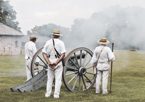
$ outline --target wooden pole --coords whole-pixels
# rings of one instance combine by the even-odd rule
[[[111,92],[112,83],[112,71],[113,65],[113,61],[111,61],[111,69],[110,82],[110,94],[112,91]],[[114,49],[114,39],[112,39],[112,53]]]

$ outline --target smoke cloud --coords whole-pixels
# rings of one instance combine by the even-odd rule
[[[85,46],[83,47],[93,48],[97,46],[98,45],[97,40],[101,39],[101,37],[107,37],[107,38],[111,43],[111,39],[114,38],[115,40],[115,49],[130,49],[135,48],[139,50],[144,50],[145,48],[145,46],[143,45],[145,42],[144,37],[145,39],[145,28],[144,30],[145,24],[145,9],[140,7],[133,6],[131,7],[122,8],[118,5],[115,6],[107,8],[100,12],[93,13],[90,18],[91,19],[76,19],[75,18],[74,23],[71,28],[71,31],[68,38],[67,36],[67,39],[64,39],[64,43],[65,42],[67,47],[78,47]]]

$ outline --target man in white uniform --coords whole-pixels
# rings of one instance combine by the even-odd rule
[[[98,43],[101,44],[101,45],[95,48],[93,56],[91,60],[91,64],[95,67],[97,67],[97,71],[96,86],[96,93],[100,93],[101,81],[101,77],[102,79],[102,94],[106,94],[108,93],[107,88],[108,79],[110,64],[109,62],[112,61],[116,60],[115,59],[114,53],[112,52],[110,48],[106,46],[106,45],[110,43],[105,37],[102,37],[101,40],[98,40]]]
[[[27,79],[27,81],[32,78],[31,73],[31,68],[30,70],[31,65],[31,61],[33,56],[36,52],[37,51],[36,46],[35,42],[36,44],[36,39],[37,39],[35,35],[31,35],[29,39],[30,41],[25,44],[25,53],[26,65]],[[39,59],[37,57],[36,62],[39,63]]]
[[[51,96],[52,88],[52,83],[55,77],[55,87],[54,98],[59,98],[60,88],[61,88],[62,74],[63,69],[62,60],[65,55],[66,50],[65,47],[64,43],[60,40],[59,39],[59,38],[62,34],[61,35],[59,30],[54,30],[53,33],[53,39],[48,40],[45,45],[43,49],[42,48],[43,56],[49,66],[48,67],[47,77],[48,77],[47,81],[47,85],[45,97],[49,97]],[[59,58],[58,56],[57,52],[58,53],[60,54]]]

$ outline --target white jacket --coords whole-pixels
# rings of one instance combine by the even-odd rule
[[[52,63],[56,62],[58,59],[59,58],[55,58],[55,55],[57,55],[55,50],[53,49],[52,51],[53,45],[53,40],[52,39],[48,40],[44,46],[44,49],[43,47],[42,52],[46,54],[48,57],[50,53],[50,56],[49,61]],[[54,39],[55,47],[58,52],[60,55],[66,52],[65,46],[63,42],[64,41],[62,41],[58,39]],[[62,64],[61,60],[56,67],[56,68],[61,65],[62,65]],[[49,68],[49,65],[48,68],[50,69],[52,68]]]
[[[97,66],[96,66],[98,70],[108,70],[110,67],[110,63],[108,62],[116,60],[115,59],[115,57],[110,48],[106,46],[105,47],[103,45],[99,45],[101,46],[95,48],[93,56],[91,60],[91,64],[94,65],[97,61],[98,60]],[[99,53],[100,53],[102,49],[103,49],[103,50],[100,56],[99,61],[98,59]],[[104,49],[102,48],[104,47]]]
[[[26,43],[25,46],[25,59],[27,60],[29,56],[31,60],[32,58],[37,51],[36,46],[36,44],[34,42],[30,41]],[[39,59],[37,57],[35,62],[39,62]]]

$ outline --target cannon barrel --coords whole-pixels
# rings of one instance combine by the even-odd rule
[[[75,64],[78,64],[78,62],[76,60],[79,60],[80,58],[81,57],[82,59],[85,58],[86,55],[84,53],[82,53],[82,58],[79,53],[79,55],[76,55],[76,58],[75,58],[75,56],[71,56],[70,59],[72,59],[74,61]],[[74,67],[74,64],[71,61],[69,61],[69,65]],[[67,71],[74,71],[74,69],[67,68]],[[77,59],[76,59],[77,58]]]
[[[75,56],[77,57],[75,58],[80,59],[80,54]],[[82,52],[82,58],[86,57],[85,56],[84,52],[83,54]],[[73,59],[76,57],[74,56],[69,57],[72,59]]]

